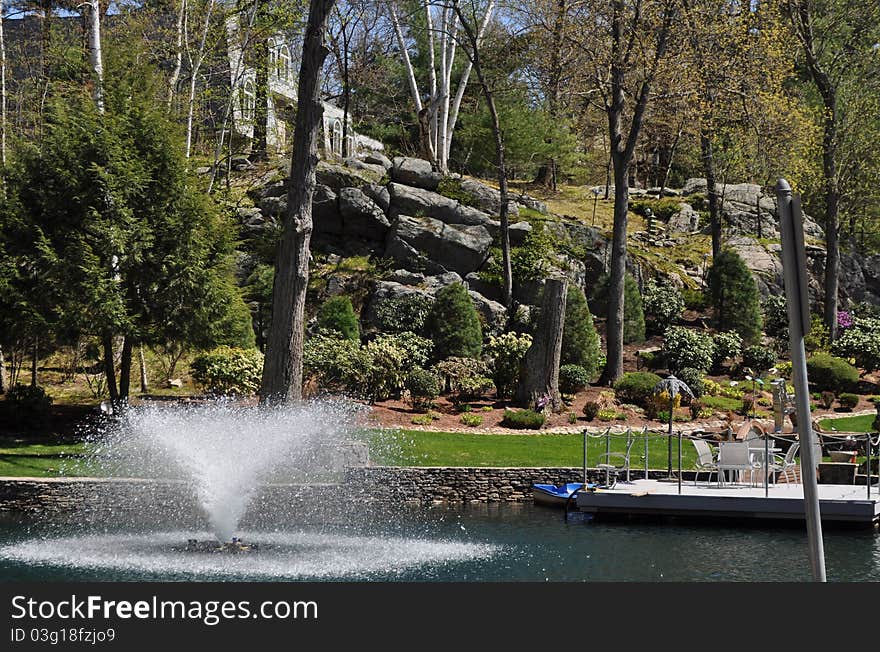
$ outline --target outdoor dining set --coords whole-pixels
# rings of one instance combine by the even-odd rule
[[[770,483],[784,478],[785,482],[793,482],[799,480],[798,442],[792,442],[786,450],[777,446],[775,441],[756,438],[742,441],[730,441],[718,442],[716,451],[708,441],[703,439],[691,439],[697,453],[695,483],[703,472],[707,473],[707,484],[711,479],[711,474],[715,474],[718,484],[723,485],[727,482],[748,482],[754,485],[764,481],[765,476]],[[820,446],[816,444],[816,454],[814,459],[821,460]]]

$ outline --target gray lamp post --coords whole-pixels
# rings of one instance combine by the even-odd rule
[[[594,197],[594,201],[592,219],[592,226],[595,227],[596,215],[596,211],[598,199],[599,195],[601,191],[598,187],[594,187],[592,190]]]
[[[673,429],[673,414],[675,398],[680,394],[685,394],[693,398],[694,396],[692,391],[687,384],[674,376],[675,375],[671,375],[656,384],[653,390],[655,395],[663,393],[665,391],[669,393],[670,398],[667,445],[668,449],[668,470],[667,478],[671,478],[672,464],[672,450],[671,441]]]

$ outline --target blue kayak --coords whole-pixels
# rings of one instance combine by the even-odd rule
[[[571,495],[584,487],[583,483],[568,483],[558,486],[551,484],[536,484],[532,484],[532,492],[535,504],[539,504],[557,506],[564,506]]]

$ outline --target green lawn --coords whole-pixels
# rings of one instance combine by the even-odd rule
[[[841,432],[867,432],[875,430],[872,425],[876,415],[874,414],[868,414],[864,415],[829,419],[824,419],[819,422],[820,427],[825,430],[831,430],[833,428]]]
[[[564,466],[578,467],[582,464],[583,438],[581,434],[530,434],[502,435],[383,430],[363,432],[360,437],[370,442],[370,458],[374,464],[398,466],[471,466],[480,467],[503,466],[521,467]],[[18,445],[4,444],[0,451],[0,476],[20,477],[27,476],[37,477],[76,476],[100,474],[96,468],[90,470],[88,462],[88,446],[84,444],[24,444]],[[653,469],[667,468],[667,443],[665,438],[654,436],[649,439],[649,466]],[[593,467],[600,462],[605,449],[605,438],[588,438],[588,465]],[[637,439],[631,450],[631,468],[636,469],[644,468],[644,440]],[[692,468],[695,457],[694,448],[686,442],[683,448],[683,468]],[[611,437],[611,451],[623,453],[626,444],[625,437]],[[677,439],[672,439],[673,468],[677,467]],[[612,457],[612,463],[620,463],[620,457]]]
[[[581,466],[583,457],[583,438],[581,434],[540,434],[504,435],[408,431],[381,431],[369,433],[371,461],[376,464],[403,466],[472,466],[479,467],[502,466],[522,467],[533,466]],[[667,443],[665,438],[654,436],[649,439],[649,468],[667,468]],[[596,466],[605,450],[605,438],[588,438],[588,466]],[[644,468],[644,439],[637,439],[631,453],[632,468]],[[683,467],[692,468],[695,458],[694,447],[685,443],[683,450]],[[623,452],[626,444],[625,437],[611,437],[611,451]],[[677,466],[677,440],[673,440],[673,467]],[[611,461],[615,463],[621,458],[616,458]]]
[[[84,444],[13,444],[6,442],[0,446],[0,476],[21,477],[27,476],[38,477],[49,477],[61,475],[87,475],[88,468],[74,463],[78,456],[87,454],[88,450]]]

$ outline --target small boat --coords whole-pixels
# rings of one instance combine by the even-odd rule
[[[572,494],[584,487],[584,483],[568,483],[558,486],[551,484],[536,484],[532,484],[532,493],[535,504],[564,507]]]

